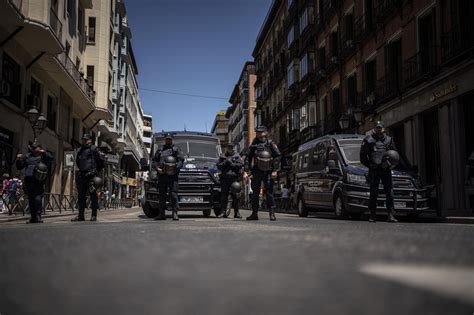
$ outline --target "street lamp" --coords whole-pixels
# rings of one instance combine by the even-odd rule
[[[341,129],[345,130],[349,129],[350,123],[350,119],[352,118],[348,115],[346,114],[343,114],[340,118],[339,122]]]
[[[33,130],[34,136],[34,142],[38,141],[37,140],[37,133],[38,135],[42,133],[46,127],[47,123],[47,119],[45,118],[44,114],[40,113],[38,109],[35,107],[31,107],[26,113],[27,118]]]

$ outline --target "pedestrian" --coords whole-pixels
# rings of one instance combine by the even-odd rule
[[[42,147],[38,142],[35,142],[30,145],[30,151],[24,155],[22,154],[18,154],[16,160],[16,166],[18,170],[25,169],[25,174],[24,181],[25,191],[28,197],[28,201],[31,218],[27,223],[43,223],[41,216],[43,209],[43,205],[44,185],[49,173],[50,164],[53,159],[53,155],[44,149]],[[16,200],[18,184],[18,179],[15,185],[17,186],[14,192],[12,191],[12,187],[9,188],[14,194]]]
[[[368,208],[370,212],[370,217],[369,222],[376,222],[377,201],[380,181],[382,181],[386,197],[386,206],[388,214],[388,222],[393,223],[398,222],[394,216],[394,201],[392,181],[392,174],[390,164],[394,163],[389,161],[390,157],[387,153],[392,150],[396,151],[395,145],[393,140],[390,136],[386,135],[383,122],[377,120],[374,130],[368,135],[364,139],[361,146],[360,155],[360,162],[369,169],[368,177],[368,181],[370,184],[370,196]]]
[[[184,158],[179,148],[173,144],[173,137],[171,133],[167,133],[165,136],[164,144],[160,149],[156,151],[151,164],[152,168],[157,170],[158,176],[159,202],[159,214],[154,220],[165,220],[166,218],[165,214],[167,194],[170,193],[172,213],[172,217],[175,221],[179,220],[178,213],[179,206],[178,201],[178,177],[180,170],[183,166]]]
[[[111,206],[114,210],[116,207],[116,194],[114,191],[113,194],[111,196]]]
[[[252,178],[252,188],[253,192],[252,201],[252,212],[251,216],[247,217],[247,220],[258,220],[259,198],[258,193],[262,184],[263,184],[265,195],[265,203],[269,210],[270,221],[276,220],[275,213],[275,202],[273,196],[273,176],[276,176],[278,160],[281,155],[277,145],[272,142],[267,136],[268,134],[266,126],[259,126],[255,129],[256,133],[256,137],[252,142],[249,149],[249,153],[246,158],[245,163],[245,167],[244,178],[248,178],[247,172],[251,170]]]
[[[0,199],[1,209],[1,213],[7,213],[8,211],[8,188],[10,177],[9,173],[4,173],[2,176],[2,183],[0,189]]]
[[[235,145],[229,142],[226,146],[225,153],[221,155],[217,164],[217,168],[220,170],[221,196],[221,212],[219,216],[223,215],[224,217],[228,217],[227,209],[229,194],[230,193],[232,200],[232,207],[234,210],[234,218],[242,219],[239,210],[239,198],[241,186],[239,180],[244,164],[239,154],[234,149]]]
[[[110,193],[108,189],[106,187],[104,194],[104,209],[108,210],[109,208],[110,210],[110,204],[109,206],[110,198]]]
[[[285,184],[281,191],[281,208],[286,211],[288,211],[289,207],[289,190]]]
[[[102,185],[102,179],[98,176],[104,167],[105,163],[105,160],[102,154],[96,146],[92,145],[92,136],[88,134],[84,134],[82,137],[82,145],[77,154],[76,159],[76,164],[78,168],[77,185],[78,194],[79,212],[78,216],[72,219],[71,221],[85,221],[86,194],[89,194],[90,198],[90,204],[92,211],[90,221],[97,221],[97,212],[99,207],[98,203],[97,190],[99,190]]]

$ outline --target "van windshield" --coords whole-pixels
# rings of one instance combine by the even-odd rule
[[[349,164],[360,164],[360,149],[361,149],[360,145],[349,145],[345,146],[340,147],[343,154],[346,160]]]

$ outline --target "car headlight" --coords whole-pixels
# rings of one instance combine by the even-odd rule
[[[365,176],[361,175],[349,174],[347,174],[347,179],[348,183],[365,186],[369,185],[368,184]]]

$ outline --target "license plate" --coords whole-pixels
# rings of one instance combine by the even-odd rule
[[[406,208],[406,202],[394,202],[394,207],[397,208]],[[384,207],[386,207],[386,202],[384,202]]]
[[[199,203],[203,202],[203,197],[197,196],[181,196],[180,199],[181,202],[186,203]]]

